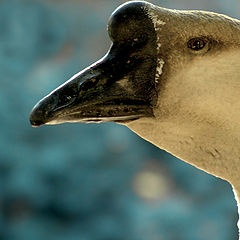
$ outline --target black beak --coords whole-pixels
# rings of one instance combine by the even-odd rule
[[[108,53],[100,60],[76,75],[48,95],[36,104],[31,113],[30,118],[31,125],[36,127],[45,124],[57,124],[67,122],[107,122],[111,121],[118,122],[124,122],[144,117],[152,117],[153,113],[152,109],[157,99],[157,94],[155,89],[156,55],[156,38],[154,29],[151,21],[145,16],[141,2],[139,8],[135,6],[125,6],[124,10],[119,10],[113,14],[110,20],[108,30],[113,43]],[[137,31],[130,31],[128,36],[124,31],[122,36],[117,22],[124,23],[125,20],[132,27],[136,28],[136,21],[141,20],[141,30]],[[126,19],[126,15],[136,15],[133,22]],[[127,38],[125,42],[123,37]]]

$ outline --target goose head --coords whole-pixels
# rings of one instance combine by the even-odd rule
[[[112,121],[125,125],[133,131],[148,141],[187,162],[209,173],[227,180],[234,186],[236,197],[240,192],[240,103],[239,99],[240,87],[240,22],[224,15],[201,11],[185,11],[165,9],[143,1],[133,1],[124,4],[115,10],[109,19],[108,32],[112,45],[104,57],[92,65],[75,75],[36,104],[31,113],[30,120],[32,126],[39,126],[45,124],[58,124],[68,122],[107,122]]]

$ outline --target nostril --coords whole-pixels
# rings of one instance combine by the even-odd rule
[[[68,93],[64,94],[62,94],[61,97],[58,98],[58,101],[57,101],[55,106],[54,107],[55,109],[53,110],[56,110],[60,108],[64,107],[72,103],[73,103],[77,96],[76,94]]]

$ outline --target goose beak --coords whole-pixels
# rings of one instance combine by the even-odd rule
[[[153,117],[153,108],[157,101],[157,95],[155,77],[157,65],[157,39],[155,29],[151,19],[147,15],[145,9],[148,3],[140,2],[131,2],[121,6],[113,12],[109,20],[108,27],[108,32],[109,36],[112,41],[112,46],[106,55],[94,64],[77,74],[37,103],[30,114],[30,119],[31,125],[36,127],[45,124],[58,124],[68,122],[119,122],[123,123],[143,117]]]
[[[138,83],[136,73],[140,78],[145,76],[139,75],[138,69],[142,68],[142,64],[141,60],[130,62],[123,56],[118,54],[114,51],[110,51],[107,55],[97,62],[76,75],[38,102],[33,109],[30,115],[30,122],[32,126],[37,127],[46,124],[58,124],[68,122],[83,122],[87,123],[94,122],[124,122],[140,118],[153,116],[152,103],[154,95],[149,92],[150,84],[147,93],[145,86]],[[129,62],[124,65],[122,61]]]

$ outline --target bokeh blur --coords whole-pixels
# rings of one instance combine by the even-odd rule
[[[7,240],[177,240],[201,240],[205,239],[218,240],[237,239],[237,207],[229,184],[194,168],[146,142],[124,127],[116,124],[66,124],[55,126],[31,127],[28,120],[30,110],[37,101],[74,74],[103,56],[110,45],[106,29],[107,20],[112,11],[124,1],[112,0],[0,0],[0,7],[0,132],[0,240]],[[240,17],[240,0],[156,0],[152,2],[165,7],[181,9],[204,9],[227,14],[233,17]]]

